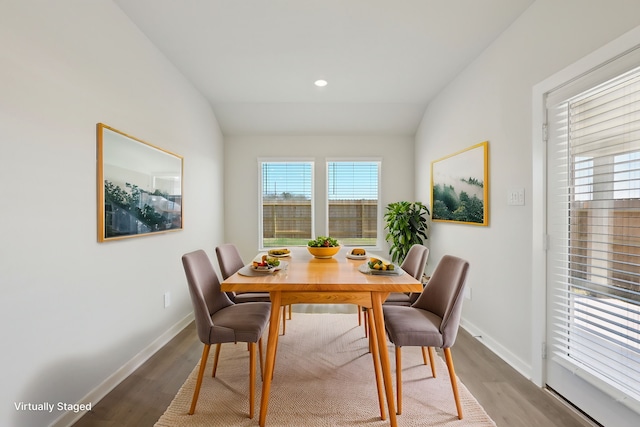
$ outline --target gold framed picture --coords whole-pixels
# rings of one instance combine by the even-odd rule
[[[179,230],[183,229],[182,212],[182,195],[183,157],[150,144],[103,124],[99,123],[97,127],[97,181],[98,203],[98,241],[100,242]]]
[[[450,222],[484,226],[488,226],[488,141],[485,141],[432,162],[431,167],[431,203],[432,221],[439,222]]]

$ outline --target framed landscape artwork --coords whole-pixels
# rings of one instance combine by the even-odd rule
[[[450,222],[484,226],[488,226],[488,140],[432,162],[431,169],[431,193],[432,221]]]
[[[103,124],[99,123],[97,127],[97,175],[98,209],[98,242],[180,230],[182,229],[182,193],[183,157],[154,146]]]

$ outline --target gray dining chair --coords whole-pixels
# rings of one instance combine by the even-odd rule
[[[395,346],[397,402],[397,413],[400,414],[402,409],[402,381],[401,348],[407,346],[426,347],[430,349],[430,356],[434,356],[431,350],[435,347],[443,350],[448,369],[459,420],[463,418],[463,413],[458,392],[457,383],[451,351],[458,332],[463,302],[464,287],[469,268],[469,263],[463,259],[446,254],[437,265],[427,285],[414,304],[408,307],[404,306],[384,305],[383,309],[385,326],[389,339]],[[435,375],[432,358],[432,374]]]
[[[245,266],[238,249],[236,245],[230,243],[226,243],[215,247],[216,256],[223,280],[231,276]],[[227,294],[232,301],[236,303],[255,302],[270,302],[270,297],[269,292],[244,292],[240,293],[232,292],[227,292]],[[286,332],[286,307],[282,306],[282,318],[283,336]]]
[[[416,279],[421,281],[426,266],[429,254],[429,248],[419,244],[414,244],[409,250],[401,266],[404,271]],[[395,292],[390,294],[384,303],[392,305],[402,305],[409,306],[416,301],[420,294],[419,292],[409,293],[410,294]]]
[[[225,280],[245,266],[245,264],[237,248],[234,244],[227,243],[216,247],[215,249],[216,255],[223,280]],[[250,302],[270,302],[269,292],[247,292],[241,293],[231,292],[227,292],[227,294],[233,302],[237,303]]]
[[[249,346],[250,357],[249,376],[249,417],[253,419],[254,411],[256,367],[256,343],[258,343],[261,374],[263,369],[262,354],[262,337],[270,316],[270,303],[262,302],[250,302],[239,304],[232,302],[225,293],[221,291],[220,283],[207,254],[202,249],[182,255],[182,259],[194,312],[196,327],[199,338],[204,345],[196,384],[189,412],[191,416],[195,410],[211,345],[216,343],[216,351],[212,374],[215,378],[222,343],[229,343],[246,342]]]
[[[429,254],[429,248],[423,245],[415,244],[409,250],[401,265],[402,270],[417,280],[421,280],[426,266]],[[392,292],[384,302],[385,305],[400,305],[409,306],[415,302],[421,293],[408,293]],[[363,310],[365,322],[364,320],[365,337],[368,337],[368,323],[367,318],[368,314],[366,309]]]

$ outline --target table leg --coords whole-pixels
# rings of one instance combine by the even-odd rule
[[[372,292],[372,309],[370,315],[373,315],[375,324],[378,345],[387,401],[387,405],[389,410],[390,424],[393,427],[397,427],[397,422],[393,388],[390,365],[389,355],[386,343],[386,333],[384,325],[384,320],[382,308],[382,293],[378,292]]]
[[[365,316],[365,320],[368,324],[371,332],[369,336],[370,351],[372,355],[374,366],[378,397],[380,409],[381,419],[386,421],[386,415],[384,397],[381,371],[380,367],[379,350],[376,333],[375,334],[376,328],[372,316]]]
[[[260,410],[259,423],[260,427],[265,427],[268,407],[271,383],[273,376],[275,361],[277,344],[279,333],[279,328],[281,301],[281,292],[277,291],[270,293],[271,305],[271,313],[268,338],[265,367],[262,391]]]

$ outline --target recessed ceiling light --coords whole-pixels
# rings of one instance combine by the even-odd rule
[[[313,83],[318,87],[324,87],[329,83],[325,80],[321,79],[317,80]]]

